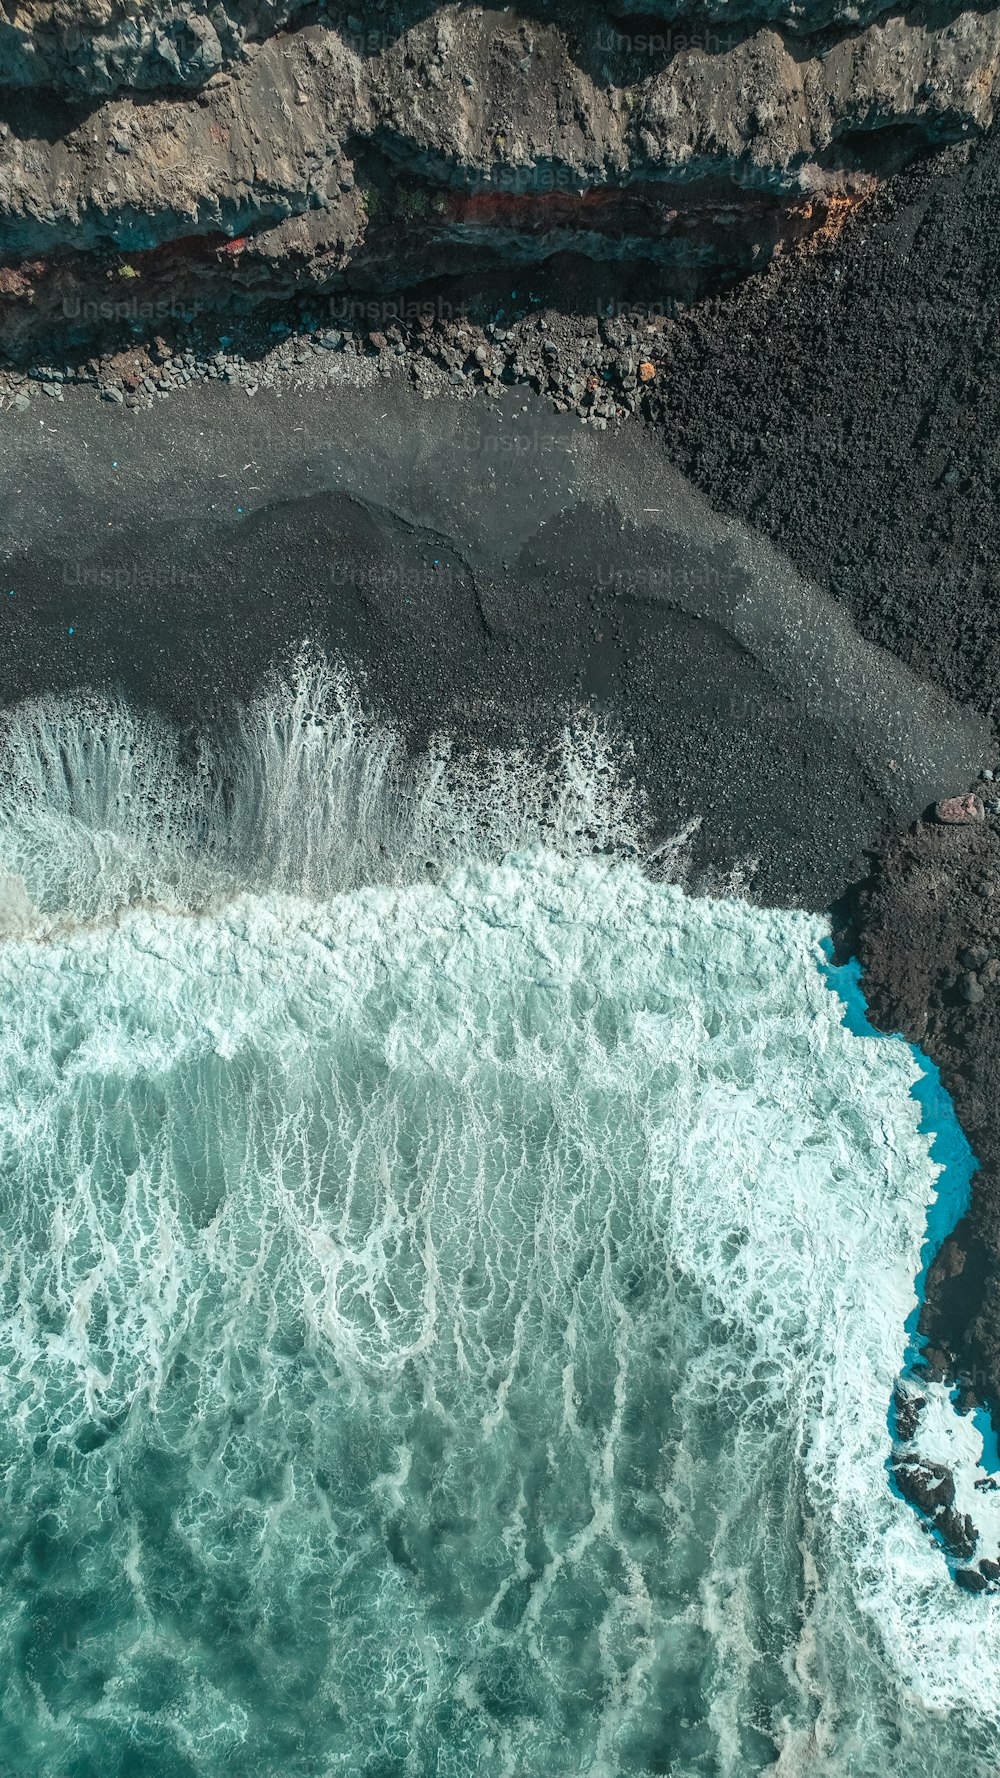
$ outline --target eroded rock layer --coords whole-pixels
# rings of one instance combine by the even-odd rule
[[[135,4],[135,0],[26,0],[7,9],[0,23],[0,86],[48,88],[65,94],[91,97],[129,88],[163,90],[174,87],[195,89],[245,55],[248,47],[288,27],[317,18],[333,25],[370,54],[400,38],[429,8],[420,4],[358,4],[354,9],[303,0],[163,0],[157,5]],[[665,55],[692,45],[717,53],[762,24],[772,24],[797,36],[833,29],[853,31],[894,9],[886,0],[707,0],[695,10],[683,0],[648,0],[637,10],[625,0],[612,0],[602,47],[608,52],[633,48],[644,54]],[[583,9],[564,2],[552,8],[552,14],[575,26]]]

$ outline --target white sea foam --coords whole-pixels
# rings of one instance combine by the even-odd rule
[[[25,713],[7,734],[0,839],[14,890],[0,962],[0,1472],[4,1479],[0,1754],[46,1777],[132,1758],[152,1773],[611,1774],[972,1774],[996,1768],[1000,1600],[962,1595],[917,1516],[889,1488],[887,1408],[903,1358],[934,1167],[911,1092],[918,1066],[904,1044],[852,1036],[820,971],[821,920],[690,895],[588,845],[639,846],[641,826],[594,730],[564,742],[564,778],[553,799],[522,760],[506,762],[505,799],[482,802],[487,772],[462,775],[442,753],[414,768],[330,680],[320,729],[309,690],[296,718],[261,704],[229,747],[224,808],[202,750],[192,769],[167,731],[108,712],[98,751],[66,708]],[[941,1417],[927,1435],[969,1440],[969,1425]]]
[[[164,722],[99,694],[37,700],[8,713],[0,733],[0,930],[28,930],[34,914],[92,920],[142,901],[186,911],[253,888],[326,895],[373,883],[393,885],[432,877],[472,857],[498,858],[522,845],[542,841],[568,854],[644,851],[647,867],[675,876],[690,829],[652,854],[643,843],[644,802],[628,774],[628,746],[587,713],[567,719],[545,763],[512,746],[455,755],[447,736],[438,736],[424,753],[411,758],[397,733],[366,715],[347,676],[318,657],[304,655],[292,673],[234,715],[223,731],[186,737]]]

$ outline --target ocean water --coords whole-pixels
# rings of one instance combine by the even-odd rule
[[[903,1365],[941,1166],[921,1114],[919,1061],[903,1043],[860,1035],[825,968],[823,921],[688,892],[683,839],[647,858],[626,755],[591,725],[568,726],[543,778],[519,757],[455,761],[443,745],[415,764],[316,666],[262,698],[225,741],[197,744],[97,699],[26,707],[10,721],[0,749],[0,1478],[0,1773],[47,1778],[335,1778],[616,1778],[642,1774],[985,1777],[1000,1767],[1000,1599],[962,1594],[932,1536],[889,1485],[888,1403]],[[944,1403],[933,1427],[971,1487],[982,1439]]]

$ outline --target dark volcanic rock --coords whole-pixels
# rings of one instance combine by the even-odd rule
[[[872,876],[854,896],[845,943],[855,949],[864,967],[864,985],[873,1022],[917,1041],[938,1065],[980,1167],[974,1176],[970,1210],[941,1247],[930,1268],[921,1327],[929,1342],[927,1357],[938,1354],[938,1367],[966,1386],[969,1395],[1000,1409],[1000,1098],[996,1090],[997,1057],[1000,1053],[1000,966],[994,961],[1000,930],[1000,901],[995,892],[1000,863],[1000,823],[993,819],[979,825],[950,828],[928,823],[887,839],[873,864]],[[965,975],[964,959],[986,957],[977,979]],[[968,993],[973,980],[979,992]]]
[[[942,1540],[951,1553],[960,1558],[967,1559],[973,1555],[978,1539],[977,1533],[970,1515],[960,1513],[953,1508],[943,1510],[936,1522]]]
[[[900,1490],[908,1500],[929,1517],[933,1518],[954,1504],[955,1486],[951,1472],[946,1466],[915,1457],[904,1457],[894,1462],[894,1473]]]
[[[918,1425],[921,1411],[925,1404],[925,1398],[897,1384],[894,1393],[895,1421],[897,1436],[903,1442],[908,1442],[913,1439]]]
[[[775,263],[764,275],[685,320],[670,336],[662,420],[672,457],[720,509],[742,515],[781,544],[799,565],[848,604],[861,631],[957,695],[992,713],[1000,704],[1000,601],[997,596],[996,549],[989,522],[1000,488],[995,442],[1000,434],[1000,379],[994,374],[1000,325],[1000,238],[990,222],[1000,202],[1000,142],[995,135],[977,152],[954,151],[901,176],[846,223],[836,248],[798,263]]]

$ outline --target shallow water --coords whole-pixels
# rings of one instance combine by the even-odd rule
[[[249,713],[220,763],[115,710],[98,709],[34,708],[14,720],[0,767],[7,940],[0,947],[0,1374],[2,1771],[80,1778],[125,1774],[493,1775],[990,1773],[998,1763],[1000,1600],[962,1595],[919,1519],[887,1484],[887,1407],[902,1364],[938,1167],[914,1092],[919,1063],[903,1043],[857,1036],[823,974],[822,921],[689,894],[621,854],[640,849],[641,814],[594,730],[566,735],[552,797],[523,761],[485,762],[407,764],[333,681],[312,676]],[[659,875],[682,869],[682,847],[661,857]]]

